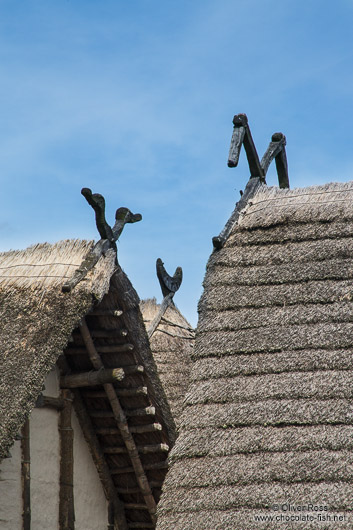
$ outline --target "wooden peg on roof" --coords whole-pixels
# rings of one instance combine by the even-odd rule
[[[234,126],[228,160],[228,167],[235,167],[238,165],[241,147],[243,143],[250,170],[251,178],[259,177],[261,180],[265,181],[265,177],[251,133],[246,114],[239,114],[234,116],[233,121]]]
[[[276,166],[280,188],[289,188],[288,168],[285,148],[286,142],[286,137],[281,133],[273,133],[269,146],[260,163],[257,153],[251,134],[246,114],[239,114],[234,116],[233,121],[234,128],[232,136],[228,160],[228,167],[237,167],[242,143],[244,145],[249,165],[251,175],[244,192],[240,192],[241,197],[224,228],[219,235],[212,238],[214,249],[218,250],[222,248],[239,218],[240,213],[262,184],[267,184],[265,179],[270,163],[275,159]]]
[[[101,238],[89,252],[73,275],[62,287],[62,292],[70,292],[79,282],[85,278],[87,274],[96,264],[101,256],[105,254],[110,248],[117,252],[116,242],[119,238],[124,228],[125,224],[139,222],[142,218],[141,214],[133,214],[128,208],[124,207],[118,208],[115,215],[115,223],[112,229],[107,222],[105,216],[105,201],[103,196],[99,194],[93,194],[89,188],[82,188],[81,193],[94,210],[95,214],[97,228]]]
[[[105,217],[105,200],[103,196],[97,193],[93,194],[90,188],[82,188],[81,193],[94,210],[95,212],[96,225],[99,233],[102,239],[107,239],[111,242],[115,242],[113,237],[113,233],[111,228],[108,224]]]
[[[271,162],[275,159],[276,167],[278,176],[279,186],[281,188],[289,188],[288,168],[285,148],[286,144],[286,138],[284,134],[279,132],[280,133],[273,133],[270,144],[261,161],[261,165],[264,171],[265,176],[269,166]]]
[[[159,310],[156,316],[153,320],[147,332],[149,339],[151,337],[158,326],[164,314],[171,303],[175,293],[178,291],[182,282],[183,275],[181,267],[177,267],[173,276],[170,276],[165,269],[162,261],[159,257],[156,262],[156,269],[157,275],[161,288],[163,296],[164,297]]]
[[[159,257],[156,262],[156,269],[157,275],[161,288],[163,296],[166,297],[170,293],[175,294],[179,288],[182,282],[182,267],[177,267],[173,276],[171,277],[164,268],[164,264]]]
[[[266,184],[265,179],[269,166],[274,158],[275,160],[280,188],[289,188],[288,168],[285,149],[286,141],[286,137],[281,133],[273,133],[271,141],[267,150],[260,163],[258,156],[251,134],[247,116],[243,114],[234,115],[233,122],[234,127],[233,131],[228,159],[228,167],[235,167],[238,165],[241,147],[244,144],[250,171],[250,178],[259,178],[262,183]]]

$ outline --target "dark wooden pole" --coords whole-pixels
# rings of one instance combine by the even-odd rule
[[[121,368],[114,368],[112,369],[104,369],[100,370],[67,375],[62,376],[60,380],[60,384],[62,388],[77,388],[91,386],[101,385],[105,383],[113,383],[122,380],[125,376],[124,370]]]
[[[73,484],[73,431],[71,423],[72,408],[73,394],[68,390],[62,390],[61,397],[64,401],[64,406],[60,413],[59,427],[60,439],[60,449],[61,453],[60,464],[60,483],[59,506],[59,530],[74,530],[75,526]]]
[[[108,530],[114,530],[114,513],[115,515],[114,504],[111,502],[109,502],[108,505]]]
[[[122,408],[114,387],[111,383],[105,383],[104,388],[109,401],[122,438],[129,454],[136,476],[136,478],[151,518],[154,524],[156,524],[156,503],[154,498],[146,475],[134,440],[130,431],[126,416]],[[83,318],[79,326],[80,331],[91,361],[95,370],[99,370],[104,367],[103,363],[99,354],[96,349],[89,331],[86,321]]]
[[[22,429],[21,434],[21,474],[22,488],[23,510],[23,530],[30,530],[31,526],[31,516],[30,493],[30,428],[29,419],[27,419]]]
[[[95,433],[91,420],[81,396],[79,390],[74,390],[74,408],[80,424],[82,431],[90,449],[92,457],[96,466],[105,494],[111,506],[109,513],[114,517],[115,530],[128,530],[128,527],[125,515],[124,506],[116,493],[115,487],[109,468],[107,464],[99,442]]]

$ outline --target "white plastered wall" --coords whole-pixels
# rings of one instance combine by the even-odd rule
[[[89,451],[88,446],[84,438],[75,414],[73,414],[74,442],[74,488],[75,520],[75,530],[106,530],[108,522],[108,506],[97,471]]]
[[[21,476],[20,472],[21,468],[21,444],[17,440],[10,450],[12,457],[3,460],[0,469],[0,526],[1,530],[22,530],[22,497]]]
[[[31,490],[31,527],[37,530],[58,530],[60,460],[60,442],[58,428],[58,411],[47,408],[34,409],[30,417]],[[75,530],[107,530],[107,503],[99,477],[77,419],[73,412],[72,423],[74,431],[74,494],[75,516]],[[0,530],[22,530],[21,450],[20,442],[16,441],[11,450],[12,457],[3,461],[0,468]],[[54,369],[48,376],[45,382],[44,395],[55,397],[59,396],[58,373]]]

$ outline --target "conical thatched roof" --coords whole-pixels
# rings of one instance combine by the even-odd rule
[[[353,182],[292,190],[260,187],[242,211],[223,248],[213,252],[209,260],[199,310],[200,314],[190,386],[186,397],[179,437],[171,454],[172,465],[164,484],[157,527],[161,530],[231,529],[244,530],[289,528],[305,530],[322,528],[316,510],[310,511],[309,505],[324,507],[320,513],[332,517],[326,520],[325,529],[352,529],[353,463],[353,208]],[[289,512],[271,510],[272,505],[303,506],[302,511],[315,518],[260,522],[257,515],[286,516]]]
[[[168,307],[150,340],[151,349],[157,366],[159,376],[167,396],[176,425],[179,424],[183,401],[189,382],[191,363],[191,357],[194,345],[194,330],[188,322],[173,303]],[[156,303],[156,299],[142,300],[140,305],[147,330],[159,311],[161,305]]]

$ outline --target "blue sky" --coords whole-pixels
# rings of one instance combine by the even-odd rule
[[[221,231],[250,175],[243,152],[238,169],[228,169],[226,164],[232,129],[233,114],[246,112],[260,157],[265,150],[273,132],[281,131],[287,136],[287,153],[291,187],[353,179],[353,0],[338,0],[334,3],[321,1],[205,0],[179,1],[123,0],[0,0],[0,173],[1,177],[0,250],[22,248],[37,242],[73,238],[97,238],[93,212],[79,193],[83,186],[106,196],[108,222],[113,222],[115,209],[123,205],[144,216],[141,223],[127,226],[118,245],[120,262],[142,298],[161,295],[155,272],[155,259],[160,256],[171,274],[179,264],[184,270],[184,281],[174,301],[193,325],[197,322],[196,307],[213,236]],[[268,184],[276,184],[274,167],[269,170]]]

